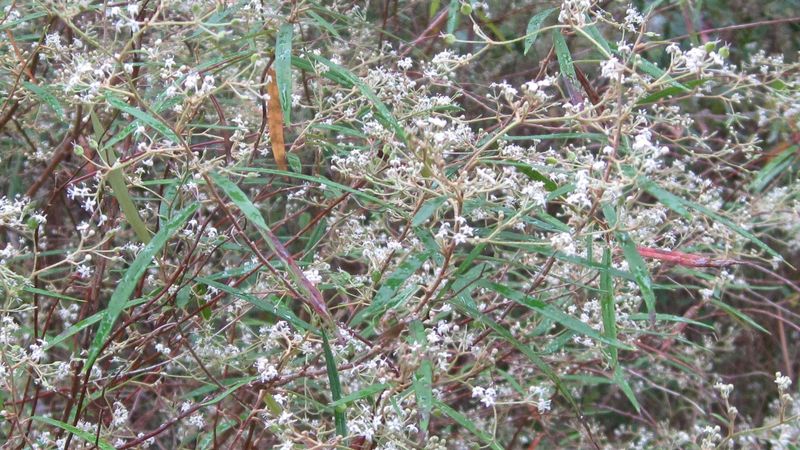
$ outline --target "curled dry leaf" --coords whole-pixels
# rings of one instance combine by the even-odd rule
[[[272,152],[278,168],[283,171],[287,171],[287,162],[284,137],[283,132],[283,118],[277,79],[274,69],[269,69],[268,74],[269,82],[268,80],[267,90],[269,98],[268,103],[268,123]]]

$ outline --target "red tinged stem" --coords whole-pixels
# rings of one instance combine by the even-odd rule
[[[691,254],[675,251],[670,251],[650,248],[641,246],[636,249],[643,258],[651,258],[688,267],[726,267],[740,263],[740,261],[729,259],[715,259],[699,255]]]

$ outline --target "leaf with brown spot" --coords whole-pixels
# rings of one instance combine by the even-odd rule
[[[274,69],[269,69],[268,74],[269,81],[267,87],[268,99],[268,124],[272,151],[279,170],[286,171],[288,167],[287,163],[283,130],[283,118],[279,92],[276,75]]]

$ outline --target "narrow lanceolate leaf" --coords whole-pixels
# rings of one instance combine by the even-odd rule
[[[342,398],[341,391],[341,386],[334,356],[330,347],[326,333],[322,330],[323,348],[326,364],[326,369],[329,381],[332,401],[335,402]],[[339,436],[346,436],[347,432],[346,419],[346,405],[342,404],[338,404],[334,409],[334,417],[336,432]]]
[[[534,351],[532,346],[524,344],[518,340],[505,328],[480,311],[473,305],[463,298],[469,296],[459,295],[452,301],[452,305],[465,315],[477,321],[491,329],[502,339],[508,342],[523,354],[529,358],[533,364],[552,381],[556,388],[568,402],[576,414],[580,414],[580,409],[572,395],[556,372]]]
[[[554,322],[558,323],[566,328],[608,345],[627,350],[631,350],[631,347],[622,343],[615,338],[609,338],[603,335],[587,324],[553,306],[529,296],[522,292],[513,289],[503,284],[480,280],[477,285],[491,290],[507,298],[538,312],[544,317]]]
[[[447,201],[447,196],[441,196],[425,201],[422,205],[413,218],[411,224],[413,228],[421,225],[427,221],[438,209],[441,205]]]
[[[558,61],[561,73],[574,87],[579,83],[575,71],[571,54],[566,42],[559,28],[553,31],[553,39],[555,51]]]
[[[292,83],[291,68],[291,61],[293,24],[284,24],[279,29],[277,35],[276,48],[275,71],[279,92],[280,104],[282,108],[284,121],[287,126],[290,122]]]
[[[288,169],[285,149],[284,132],[284,125],[279,88],[275,71],[271,68],[268,72],[269,81],[267,86],[267,90],[269,98],[268,103],[268,126],[272,151],[278,168],[283,171]]]
[[[58,336],[46,339],[47,344],[43,349],[46,351],[59,345],[70,337],[99,322],[103,318],[104,311],[100,311],[76,323],[62,331]],[[124,308],[130,308],[144,303],[149,299],[145,298],[141,298],[127,302]]]
[[[691,92],[691,90],[685,85],[675,80],[666,74],[666,72],[655,64],[639,56],[637,56],[635,60],[636,66],[641,70],[655,79],[662,79],[667,80],[670,85],[679,89],[684,92]]]
[[[433,370],[431,361],[427,358],[422,361],[413,378],[413,387],[420,418],[420,430],[426,434],[430,420],[430,414],[432,407],[432,394]],[[414,320],[409,326],[411,333],[411,342],[419,348],[419,354],[424,355],[427,344],[427,340],[422,322],[418,320]]]
[[[365,320],[384,312],[395,302],[391,301],[398,298],[397,292],[403,285],[423,264],[431,255],[431,252],[422,252],[411,255],[401,263],[398,267],[382,284],[369,306],[361,310],[355,315],[351,321],[351,326],[356,326],[360,324]],[[409,287],[410,295],[416,291],[416,286],[413,285]]]
[[[45,102],[57,115],[60,120],[64,120],[64,110],[56,98],[48,89],[32,83],[23,81],[22,83],[24,87]]]
[[[657,184],[646,178],[640,176],[638,183],[644,190],[657,199],[663,204],[686,219],[690,219],[689,211],[684,206],[680,197],[658,186]]]
[[[630,272],[633,274],[642,294],[651,323],[655,323],[655,297],[649,272],[643,258],[637,250],[637,247],[630,237],[627,232],[620,230],[615,230],[615,235],[617,240],[622,248],[625,259],[628,263]],[[608,223],[610,228],[614,229],[617,224],[617,215],[612,205],[605,203],[602,207],[604,215]]]
[[[392,129],[402,140],[406,140],[407,136],[404,129],[386,106],[369,86],[347,69],[321,56],[310,54],[309,56],[318,62],[328,67],[329,70],[322,74],[325,77],[344,86],[354,86],[358,88],[362,95],[370,101],[376,112],[378,120],[384,125]],[[292,58],[292,63],[299,66],[301,69],[305,69],[304,65],[301,60]]]
[[[448,34],[453,34],[458,24],[458,13],[460,4],[460,0],[451,0],[448,7],[448,15],[446,25],[446,30]]]
[[[182,211],[166,224],[139,253],[129,268],[128,268],[112,294],[110,301],[101,318],[99,326],[89,350],[84,367],[84,371],[88,372],[98,357],[102,348],[111,332],[114,325],[130,296],[133,292],[139,280],[150,264],[153,258],[173,235],[182,228],[185,223],[198,208],[198,204],[193,204]]]
[[[438,11],[440,7],[440,0],[434,0],[430,2],[429,7],[428,13],[429,19],[431,19],[435,16]]]
[[[102,439],[97,438],[95,434],[76,427],[58,420],[41,416],[34,416],[30,419],[56,427],[75,435],[89,444],[96,444],[96,446],[102,450],[115,450],[114,446]]]
[[[610,269],[610,249],[605,248],[603,258],[603,268],[601,272],[600,284],[601,290],[601,308],[604,334],[609,337],[617,339],[617,329],[612,280]],[[611,357],[612,363],[615,367],[618,361],[618,353],[617,349],[610,346],[608,350]]]
[[[260,212],[239,187],[233,182],[218,174],[213,173],[209,175],[216,184],[234,203],[244,214],[247,219],[255,225],[272,252],[289,268],[290,274],[307,296],[307,301],[314,311],[323,318],[330,320],[331,316],[320,292],[307,278],[283,245],[266,224]]]
[[[677,213],[685,217],[688,216],[688,209],[694,210],[722,224],[776,258],[782,258],[782,256],[753,234],[726,217],[705,206],[670,193],[657,186],[654,182],[648,182],[645,178],[645,183],[640,185],[649,193],[659,199],[666,206]]]
[[[435,405],[442,413],[450,418],[488,445],[492,450],[504,450],[504,447],[497,443],[494,438],[476,427],[472,420],[471,420],[456,410],[438,400],[435,400]]]
[[[272,297],[267,297],[263,299],[252,295],[223,283],[220,283],[205,277],[196,277],[195,281],[204,283],[219,290],[244,300],[262,310],[266,311],[275,316],[290,323],[299,330],[310,331],[315,330],[312,326],[298,317],[289,309],[282,304],[278,302],[273,301]]]
[[[524,42],[524,54],[527,54],[535,42],[541,27],[544,21],[556,8],[549,8],[538,13],[532,17],[527,24],[526,35]]]
[[[168,139],[176,143],[180,142],[180,138],[163,122],[149,113],[132,106],[126,102],[120,99],[108,91],[105,95],[106,100],[111,106],[124,112],[138,119],[155,130]]]
[[[117,201],[124,215],[126,220],[134,231],[141,242],[145,244],[149,243],[152,234],[148,229],[141,217],[138,209],[135,205],[129,191],[127,182],[122,167],[114,167],[117,159],[114,149],[110,146],[106,146],[100,150],[100,154],[104,159],[108,166],[113,167],[106,175],[106,179],[112,190],[113,195]],[[94,110],[91,110],[91,117],[96,141],[100,142],[105,130]]]
[[[753,191],[759,192],[765,189],[773,179],[782,174],[789,165],[791,165],[798,148],[796,145],[789,147],[766,164],[757,174],[750,186]]]
[[[341,398],[331,403],[329,406],[333,408],[337,408],[354,402],[358,400],[372,396],[391,387],[391,385],[387,383],[379,383],[368,386]]]
[[[142,219],[130,195],[127,184],[121,169],[116,168],[109,171],[106,177],[108,182],[112,189],[113,194],[125,216],[125,218],[132,228],[141,242],[146,244],[150,242],[151,237],[151,233]],[[113,151],[109,149],[109,154]]]
[[[614,293],[611,272],[611,254],[610,249],[606,248],[604,250],[600,283],[601,291],[601,308],[603,327],[605,336],[610,339],[618,339]],[[613,378],[615,382],[638,412],[641,408],[633,391],[626,379],[619,365],[618,349],[612,346],[608,346],[608,351],[610,362],[613,372]]]

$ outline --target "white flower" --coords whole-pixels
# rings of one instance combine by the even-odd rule
[[[129,413],[125,406],[120,402],[114,402],[114,410],[112,418],[112,422],[113,426],[119,426],[123,425],[128,421]]]
[[[397,62],[398,67],[402,70],[407,70],[411,68],[413,64],[411,59],[407,57],[406,57]]]
[[[204,427],[205,423],[204,419],[200,413],[196,413],[189,417],[188,422],[190,425],[195,427],[200,428]]]
[[[719,391],[723,398],[727,399],[732,391],[734,387],[732,384],[725,384],[717,382],[713,387]]]
[[[276,366],[272,364],[270,360],[266,358],[258,358],[254,365],[259,373],[259,377],[262,382],[266,382],[278,378],[279,375]]]
[[[636,31],[636,26],[644,22],[644,18],[633,6],[629,6],[626,12],[625,23],[627,29],[631,31]]]
[[[92,267],[82,264],[77,266],[76,270],[80,278],[84,279],[88,279],[92,275],[93,271]]]
[[[558,18],[558,22],[567,24],[567,23],[582,27],[586,24],[586,15],[593,4],[591,0],[563,0],[561,3],[561,9]]]
[[[617,58],[612,56],[611,58],[601,63],[601,76],[608,79],[616,80],[620,78],[624,71],[625,67],[621,64]]]
[[[42,339],[38,339],[36,344],[31,344],[29,348],[30,350],[29,358],[34,362],[37,362],[43,358],[46,354],[44,349],[47,345],[46,341]]]
[[[562,232],[552,236],[550,241],[551,245],[555,250],[559,250],[568,255],[576,255],[576,249],[574,240],[571,234],[567,232]]]
[[[481,402],[487,407],[493,406],[496,402],[496,392],[494,388],[485,388],[478,386],[472,388],[472,398],[479,398]]]
[[[783,376],[781,372],[776,372],[775,377],[775,382],[778,388],[781,393],[787,392],[790,387],[792,383],[791,377]]]
[[[314,285],[318,284],[322,281],[322,277],[317,269],[310,269],[303,271],[303,273],[307,280]]]
[[[543,413],[549,411],[551,408],[551,400],[549,399],[543,398],[539,398],[536,403],[536,407],[539,413]]]

